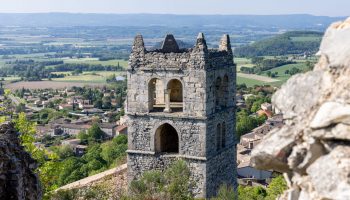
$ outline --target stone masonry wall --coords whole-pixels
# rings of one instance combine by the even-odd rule
[[[157,78],[163,82],[164,90],[171,79],[176,79],[181,81],[183,89],[183,104],[184,106],[182,115],[185,116],[199,117],[205,115],[206,103],[205,105],[206,95],[205,97],[206,85],[205,78],[206,74],[204,71],[190,70],[185,70],[181,71],[177,70],[169,70],[169,68],[165,74],[163,70],[157,69],[152,71],[146,70],[140,70],[128,75],[128,81],[127,112],[134,113],[149,113],[149,107],[148,109],[149,102],[148,85],[152,78]]]
[[[331,25],[326,32],[322,41],[318,55],[320,56],[319,61],[312,71],[294,76],[276,92],[272,99],[274,106],[282,111],[287,124],[280,129],[271,131],[252,152],[252,162],[258,169],[271,169],[283,172],[289,188],[279,199],[284,200],[329,200],[334,199],[341,200],[350,199],[350,78],[350,18],[343,22],[338,22]]]
[[[236,177],[237,179],[236,172],[236,150],[235,146],[228,148],[226,148],[222,150],[219,154],[211,159],[208,159],[206,171],[207,172],[206,177],[206,189],[207,197],[210,197],[216,194],[219,188],[222,184],[225,184],[230,185],[236,187]]]
[[[179,138],[179,154],[183,155],[200,157],[205,156],[205,135],[206,125],[205,121],[200,120],[177,118],[168,118],[161,116],[143,116],[135,117],[129,116],[128,129],[129,134],[128,136],[129,150],[149,151],[154,152],[155,150],[154,140],[156,129],[163,124],[167,123],[173,126],[177,131]]]
[[[236,79],[232,51],[228,35],[224,35],[221,41],[219,50],[208,50],[203,34],[199,34],[196,44],[193,49],[178,49],[176,42],[172,35],[167,35],[166,40],[163,44],[162,49],[151,51],[145,49],[142,36],[136,36],[130,57],[128,71],[128,90],[126,112],[128,119],[128,182],[140,177],[147,170],[156,169],[165,170],[175,159],[184,159],[190,168],[192,178],[197,185],[192,192],[198,197],[208,198],[216,194],[218,187],[224,183],[234,186],[236,185],[235,164],[236,141],[235,134],[235,83]],[[169,112],[162,112],[162,110],[151,110],[153,101],[152,92],[156,90],[158,94],[162,90],[154,89],[152,84],[149,89],[149,82],[155,78],[162,82],[163,87],[167,90],[167,84],[174,79],[178,80],[182,83],[183,105],[183,111]],[[162,152],[156,151],[155,136],[157,129],[166,123],[173,127],[177,132],[179,139],[179,153]],[[217,125],[224,122],[226,126],[225,147],[216,150]],[[225,103],[221,103],[219,108],[216,104],[219,95],[219,99],[226,99]],[[220,81],[219,90],[216,81],[219,77]]]
[[[128,156],[128,171],[128,180],[132,180],[141,176],[145,172],[151,170],[163,170],[169,167],[172,163],[181,157],[174,155],[163,155],[141,154],[137,154],[129,153]],[[191,173],[190,178],[195,184],[194,188],[192,188],[192,192],[195,196],[199,197],[203,197],[205,195],[206,179],[205,180],[206,174],[206,165],[205,161],[200,161],[195,159],[181,158],[186,161]]]

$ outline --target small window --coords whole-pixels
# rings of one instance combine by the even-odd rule
[[[222,124],[222,130],[221,143],[221,147],[224,148],[226,147],[226,124],[224,121]]]
[[[215,95],[215,106],[217,110],[220,106],[221,94],[221,79],[222,78],[218,77],[215,82],[215,89],[214,93]]]
[[[164,99],[164,88],[163,83],[160,79],[156,78],[154,78],[149,81],[148,88],[149,107],[149,111],[163,111],[165,106]]]
[[[221,123],[217,124],[216,139],[216,145],[217,151],[221,149],[221,124],[219,124]]]
[[[169,81],[167,85],[167,88],[170,92],[170,107],[173,112],[182,112],[183,110],[183,87],[181,81],[180,81],[176,79],[173,79]]]

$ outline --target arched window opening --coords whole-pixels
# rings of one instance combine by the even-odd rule
[[[216,145],[217,151],[220,150],[221,146],[221,124],[219,124],[221,123],[217,124],[216,137]]]
[[[215,82],[215,108],[218,109],[219,109],[221,105],[222,93],[221,89],[222,87],[222,81],[220,77],[218,77]]]
[[[167,95],[169,95],[169,102],[170,110],[176,112],[182,112],[183,110],[183,88],[182,84],[179,80],[175,79],[173,79],[169,81],[167,87]]]
[[[163,111],[165,107],[164,98],[164,87],[163,83],[160,79],[156,78],[154,78],[149,81],[148,88],[149,106],[149,111]]]
[[[224,121],[222,124],[222,130],[221,143],[221,147],[224,148],[226,147],[226,124]]]
[[[226,74],[223,79],[222,87],[223,97],[223,101],[222,105],[223,107],[227,107],[228,105],[229,96],[229,92],[228,81],[229,83],[228,77]]]
[[[156,152],[171,153],[178,153],[179,151],[179,139],[178,134],[175,128],[169,124],[167,123],[166,123],[162,125],[156,130],[155,139],[155,150]]]

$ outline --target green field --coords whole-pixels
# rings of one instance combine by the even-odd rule
[[[117,66],[118,64],[123,67],[126,68],[128,64],[128,61],[122,60],[117,60],[117,59],[105,61],[100,61],[96,58],[79,58],[75,59],[64,59],[64,63],[77,63],[92,64],[96,65],[100,64],[101,65],[106,66],[110,65]]]
[[[0,77],[0,79],[4,78],[5,81],[11,81],[16,80],[20,80],[20,77],[11,76],[9,77]]]
[[[299,63],[295,64],[290,64],[279,67],[265,71],[262,75],[267,76],[267,71],[271,71],[273,73],[277,72],[279,74],[275,77],[273,78],[277,79],[281,81],[273,83],[270,85],[279,86],[286,82],[291,76],[289,74],[285,74],[286,69],[287,70],[291,70],[294,67],[299,69],[303,71],[305,71],[307,69],[307,65],[306,67],[305,63]]]
[[[271,85],[271,83],[268,83],[261,81],[253,79],[243,78],[245,77],[238,77],[237,75],[237,84],[245,84],[249,87],[251,87],[255,85]]]
[[[298,37],[291,37],[291,40],[295,42],[317,42],[322,40],[322,38],[317,36],[302,36]]]
[[[247,67],[251,67],[255,66],[251,63],[251,59],[238,57],[233,59],[235,60],[234,61],[237,65],[237,71],[240,71],[240,69],[242,66]]]
[[[54,72],[52,73],[59,74],[65,74],[67,75],[63,78],[53,78],[52,81],[63,82],[68,82],[87,83],[106,83],[106,78],[114,74],[117,76],[119,75],[123,75],[125,73],[121,72],[101,71],[92,71],[90,72],[83,72],[83,74],[74,76],[68,74],[72,73],[70,72]]]

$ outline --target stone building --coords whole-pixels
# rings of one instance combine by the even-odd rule
[[[145,171],[153,169],[164,169],[176,159],[185,159],[191,171],[191,177],[197,185],[192,191],[196,197],[209,197],[215,195],[219,186],[224,183],[234,186],[236,185],[236,146],[237,140],[235,136],[235,105],[234,101],[236,76],[236,67],[233,61],[233,55],[228,34],[223,36],[220,43],[219,49],[208,49],[204,36],[201,32],[194,47],[190,49],[180,49],[173,35],[167,35],[160,49],[150,51],[146,50],[143,39],[141,35],[136,36],[134,42],[127,72],[128,86],[126,113],[128,117],[128,178],[129,182],[139,177]]]

